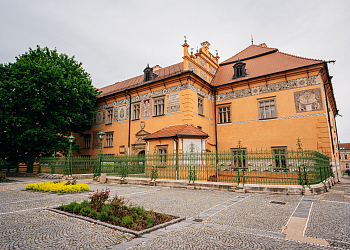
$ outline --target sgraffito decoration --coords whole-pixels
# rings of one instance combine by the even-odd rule
[[[167,113],[176,112],[180,111],[180,94],[179,92],[177,93],[167,95]]]
[[[294,92],[294,98],[296,111],[297,113],[306,112],[316,111],[323,110],[322,100],[321,91],[319,88],[314,88],[316,89],[312,89],[299,91]]]
[[[96,113],[95,117],[94,121],[95,119],[94,124],[97,125],[104,124],[105,122],[105,115],[106,111],[104,110],[102,111],[100,111]]]
[[[92,147],[93,151],[95,149],[99,149],[100,144],[100,140],[98,134],[101,130],[97,130],[99,131],[94,131],[93,134],[93,140]]]
[[[141,118],[147,118],[152,116],[152,99],[145,99],[147,100],[143,100],[142,103],[141,114]]]

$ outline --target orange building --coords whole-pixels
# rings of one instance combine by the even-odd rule
[[[296,147],[297,138],[301,140],[303,149],[323,151],[330,157],[334,172],[339,171],[339,160],[338,139],[335,118],[338,112],[326,61],[305,58],[284,53],[263,44],[250,46],[220,64],[219,56],[209,52],[209,43],[204,41],[194,55],[187,50],[189,46],[185,39],[183,57],[180,63],[163,68],[158,65],[152,68],[147,66],[141,75],[100,89],[101,93],[96,106],[96,113],[92,129],[85,132],[86,136],[77,139],[82,149],[80,154],[93,156],[99,152],[99,141],[97,133],[102,129],[106,134],[103,145],[103,154],[147,154],[156,151],[160,153],[187,152],[194,146],[195,151],[235,150],[239,140],[244,150],[271,149],[281,153]]]

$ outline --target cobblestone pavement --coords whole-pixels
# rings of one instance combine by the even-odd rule
[[[117,244],[132,239],[134,236],[114,230],[92,223],[44,210],[40,211],[6,216],[0,218],[0,249],[88,249],[105,249],[109,246]]]
[[[268,231],[281,233],[282,227],[286,225],[288,220],[293,213],[301,199],[303,196],[293,196],[261,195],[253,194],[245,199],[223,210],[207,219],[208,222],[237,227],[247,228]],[[285,205],[270,203],[272,201],[287,203]]]
[[[131,248],[132,250],[171,249],[209,249],[207,250],[216,249],[275,249],[279,250],[286,249],[335,249],[335,248],[305,243],[277,238],[260,236],[231,230],[215,228],[203,225],[191,225],[167,234],[161,237],[156,238]]]
[[[137,195],[130,196],[129,199],[133,204],[141,206],[148,210],[153,209],[154,211],[184,217],[194,217],[200,213],[210,208],[226,201],[234,198],[238,196],[238,193],[219,191],[196,190],[192,190],[176,188],[168,188],[166,189],[161,189],[160,191]]]
[[[328,200],[341,201],[350,202],[350,176],[344,176],[340,179],[341,181],[335,185],[327,192],[319,195],[315,195],[315,198]]]
[[[173,230],[166,230],[162,229],[146,235],[140,238],[82,220],[47,211],[45,207],[66,204],[74,200],[81,201],[88,198],[88,193],[62,195],[22,191],[27,183],[53,180],[37,178],[17,178],[24,182],[0,184],[0,249],[125,249],[131,247],[135,249],[285,249],[336,249],[334,248],[293,241],[284,239],[285,235],[281,233],[281,227],[285,226],[302,198],[302,196],[286,196],[247,194],[219,191],[178,189],[163,187],[154,187],[130,185],[91,183],[91,180],[78,180],[79,183],[87,183],[92,190],[110,188],[112,197],[116,193],[133,203],[155,211],[187,217],[186,221],[173,225]],[[337,246],[342,249],[350,249],[350,213],[350,203],[331,201],[335,196],[328,195],[314,198],[312,205],[305,236],[325,239],[333,246]],[[345,182],[335,185],[331,190],[343,191],[345,196],[348,189]],[[270,203],[270,201],[285,202],[285,205]],[[202,218],[204,222],[194,222],[194,218]]]
[[[331,245],[336,246],[342,247],[350,249],[350,203],[339,202],[329,201],[324,201],[314,200],[311,211],[306,231],[305,232],[305,236],[317,238],[322,238],[327,240]]]

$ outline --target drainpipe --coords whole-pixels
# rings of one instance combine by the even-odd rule
[[[216,109],[216,87],[214,87],[214,112],[215,128],[215,137],[216,143],[215,141],[216,152],[217,150],[217,140],[218,142],[217,137],[217,121],[216,112],[217,114]]]
[[[126,90],[126,94],[129,95],[129,122],[128,137],[128,155],[130,155],[130,138],[131,122],[131,96],[128,92],[128,90]]]

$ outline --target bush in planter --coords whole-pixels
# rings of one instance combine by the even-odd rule
[[[132,224],[133,222],[133,218],[130,216],[128,215],[126,216],[122,219],[121,224],[123,227],[126,227]]]
[[[98,213],[97,218],[98,220],[103,221],[107,219],[108,217],[108,213],[104,211],[100,212],[102,213]]]
[[[96,210],[91,210],[91,211],[88,216],[91,217],[97,217],[98,214]]]

